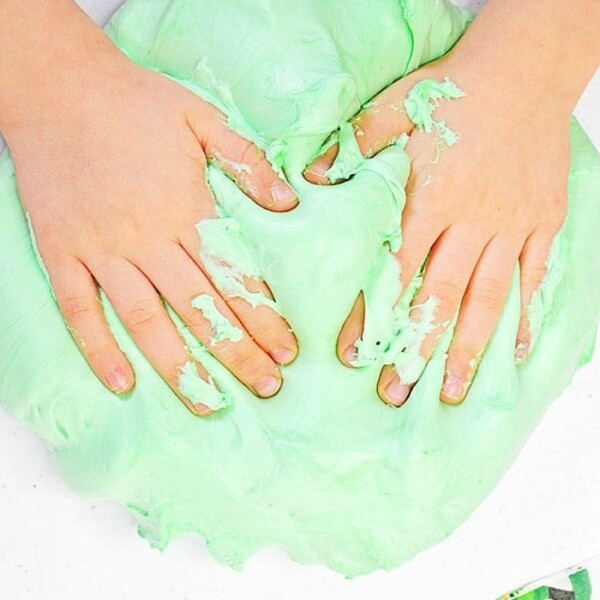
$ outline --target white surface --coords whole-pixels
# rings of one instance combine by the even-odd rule
[[[400,600],[490,600],[518,585],[561,569],[600,551],[600,446],[597,433],[600,420],[600,351],[592,363],[579,372],[572,387],[557,400],[515,464],[495,492],[451,538],[390,573],[381,572],[348,581],[322,567],[304,567],[290,561],[280,551],[269,549],[249,560],[241,574],[215,564],[197,539],[185,538],[173,543],[162,556],[135,535],[133,519],[115,504],[78,497],[63,484],[41,441],[0,410],[0,597],[33,600],[131,600],[230,600],[307,600],[363,600],[396,598]]]
[[[0,598],[35,600],[119,600],[123,599],[216,600],[239,598],[245,600],[363,599],[440,600],[490,600],[518,585],[561,569],[600,551],[600,447],[597,434],[600,421],[600,350],[592,363],[578,373],[573,386],[557,400],[513,467],[494,493],[450,539],[390,573],[378,573],[349,581],[320,567],[303,567],[292,562],[279,551],[270,548],[249,561],[241,574],[216,565],[196,539],[177,540],[162,556],[135,535],[134,520],[119,506],[74,495],[61,480],[42,442],[0,410]],[[596,75],[576,111],[596,145],[600,147],[600,74]],[[109,15],[108,2],[96,2],[95,16],[100,20]],[[81,4],[89,7],[93,0]]]

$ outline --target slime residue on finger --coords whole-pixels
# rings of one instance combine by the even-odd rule
[[[192,361],[188,361],[181,369],[178,379],[178,388],[181,394],[195,404],[203,404],[215,411],[222,409],[230,405],[231,399],[229,395],[220,391],[216,386],[211,376],[208,376],[208,381],[203,380],[198,373],[195,365]]]
[[[209,344],[213,346],[222,341],[227,340],[234,342],[240,341],[243,337],[243,333],[241,329],[232,324],[231,321],[220,312],[215,305],[214,298],[208,294],[200,294],[193,299],[191,303],[194,308],[201,310],[204,317],[210,323],[212,330],[212,336]]]

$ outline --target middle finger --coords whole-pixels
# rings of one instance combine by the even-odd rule
[[[217,359],[257,396],[264,397],[271,397],[281,388],[282,378],[281,373],[276,363],[252,338],[239,320],[223,300],[202,272],[180,245],[173,243],[160,247],[160,257],[153,257],[151,253],[146,252],[139,265],[162,295],[193,333]]]
[[[398,356],[394,365],[386,365],[382,371],[378,384],[378,393],[383,401],[394,406],[401,406],[407,399],[409,394],[435,349],[439,340],[452,321],[459,307],[472,273],[490,236],[485,235],[470,224],[458,224],[452,226],[443,233],[433,246],[427,260],[421,288],[411,303],[409,327],[414,327],[415,332],[423,332],[410,341],[411,346]]]

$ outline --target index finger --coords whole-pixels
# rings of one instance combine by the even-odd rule
[[[402,135],[411,133],[415,126],[408,116],[404,106],[404,100],[406,96],[406,86],[396,84],[389,87],[369,101],[350,121],[352,125],[358,146],[363,157],[370,158],[382,150],[396,142]],[[335,161],[339,148],[339,143],[334,143],[324,153],[309,165],[305,171],[305,178],[312,183],[323,185],[334,183],[327,177],[327,173]]]
[[[228,176],[236,182],[242,191],[263,208],[278,212],[283,212],[293,209],[298,203],[298,196],[285,179],[282,172],[278,173],[268,159],[265,152],[255,144],[229,128],[226,116],[214,107],[208,107],[208,119],[204,118],[202,124],[191,121],[192,128],[202,129],[203,147],[207,158],[217,163]]]

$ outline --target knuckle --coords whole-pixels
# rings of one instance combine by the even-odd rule
[[[259,339],[275,341],[292,337],[289,327],[283,318],[268,307],[264,307],[266,310],[259,312],[251,312],[245,316],[244,323],[245,328],[253,339]]]
[[[267,370],[264,364],[265,360],[261,360],[259,353],[248,344],[234,343],[226,343],[221,350],[220,360],[232,371],[239,374],[245,378],[251,378]]]
[[[182,370],[186,363],[175,363],[166,367],[162,372],[165,379],[174,389],[177,389],[179,384],[179,378]]]
[[[530,324],[529,313],[526,305],[522,302],[518,326],[517,336],[516,337],[521,340],[526,337],[529,337],[530,333]]]
[[[266,323],[252,319],[246,319],[244,322],[244,326],[252,340],[259,340],[265,343],[269,346],[274,346],[277,340],[281,338],[283,333],[281,329],[275,328],[267,325]]]
[[[452,312],[447,309],[450,309],[457,305],[461,295],[461,287],[456,282],[449,280],[437,280],[431,290],[431,295],[436,297],[439,301],[439,311]]]
[[[531,341],[531,331],[528,322],[522,321],[519,324],[519,325],[515,339],[515,344],[523,344],[528,345]]]
[[[526,275],[526,279],[529,283],[530,295],[537,289],[542,282],[546,275],[547,269],[545,265],[536,265],[529,269]]]
[[[252,167],[256,166],[264,160],[265,156],[263,151],[251,141],[247,140],[240,140],[240,162],[245,165]]]
[[[440,337],[445,331],[442,325],[438,325],[429,335],[427,335],[423,341],[419,350],[419,355],[427,361],[431,358],[439,342]]]
[[[234,351],[229,354],[229,361],[232,369],[238,372],[250,375],[263,370],[262,366],[260,363],[261,361],[257,360],[256,353],[245,353]]]
[[[192,301],[197,297],[197,294],[187,299],[184,304],[185,312],[181,311],[180,314],[187,326],[195,333],[206,343],[213,333],[213,326],[203,310],[192,305]],[[217,313],[226,319],[230,324],[235,325],[234,320],[227,309],[226,305],[223,305],[218,296],[212,296]]]
[[[210,329],[210,324],[208,320],[205,316],[203,310],[194,308],[191,303],[195,297],[194,295],[192,298],[185,301],[184,307],[186,307],[184,312],[180,314],[186,324],[191,330],[205,338]]]
[[[478,354],[474,344],[469,343],[465,340],[461,340],[452,345],[448,352],[447,367],[454,374],[466,376],[472,368],[473,362],[476,358]]]
[[[558,211],[562,211],[566,212],[568,201],[568,193],[566,189],[564,192],[560,192],[560,191],[549,196],[549,203],[552,209]]]
[[[106,359],[112,358],[112,363],[117,363],[119,356],[115,354],[114,349],[111,344],[107,342],[107,343],[96,345],[98,346],[86,347],[84,350],[85,355],[90,363],[94,365],[99,365],[102,363],[111,362]]]
[[[496,310],[502,305],[502,292],[500,284],[496,279],[488,278],[482,278],[473,289],[470,295],[472,300],[481,307],[491,310]]]
[[[565,222],[567,215],[566,207],[565,209],[559,208],[561,209],[551,209],[545,220],[542,226],[546,232],[548,236],[554,236],[563,226]]]
[[[545,213],[542,222],[551,234],[556,233],[563,225],[567,215],[568,209],[568,197],[566,193],[564,195],[560,194],[550,195],[547,200]]]
[[[94,310],[93,298],[86,294],[69,295],[62,303],[62,310],[66,319],[70,321],[74,321],[89,317]]]
[[[130,332],[134,334],[144,333],[150,329],[155,325],[159,315],[155,303],[149,300],[145,300],[137,303],[131,308],[128,311],[125,317],[125,323]]]

